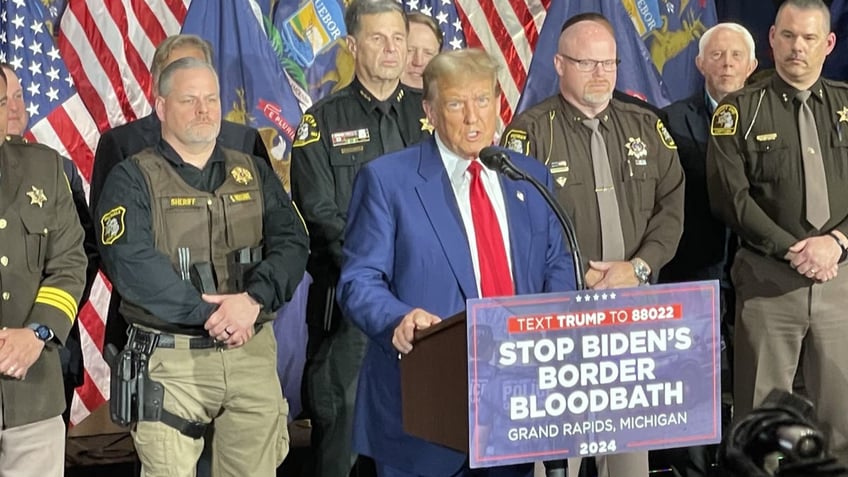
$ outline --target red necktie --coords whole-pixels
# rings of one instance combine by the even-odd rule
[[[481,165],[475,161],[469,165],[468,170],[471,174],[470,201],[472,216],[475,232],[480,274],[480,285],[482,297],[508,296],[514,294],[514,290],[508,262],[499,223],[493,207],[486,192],[480,177]]]

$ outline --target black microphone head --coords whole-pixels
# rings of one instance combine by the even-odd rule
[[[482,149],[479,154],[479,157],[482,163],[489,169],[500,172],[502,169],[506,155],[503,149],[497,146],[489,146]]]

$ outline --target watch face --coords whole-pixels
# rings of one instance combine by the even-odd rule
[[[41,325],[43,326],[38,326],[34,331],[36,335],[40,340],[45,341],[49,340],[51,334],[50,330],[47,326]]]

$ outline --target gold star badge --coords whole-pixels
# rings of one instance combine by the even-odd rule
[[[844,107],[839,111],[837,111],[839,118],[838,122],[844,122],[848,123],[848,107]]]
[[[31,200],[30,205],[38,205],[40,208],[43,207],[43,203],[47,200],[47,198],[42,189],[37,188],[34,186],[32,186],[32,190],[26,193]]]
[[[434,127],[430,124],[429,119],[425,117],[420,119],[419,120],[421,124],[421,129],[422,131],[426,131],[432,134],[433,130],[434,132]]]

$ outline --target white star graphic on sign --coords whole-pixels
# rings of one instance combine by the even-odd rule
[[[74,83],[73,84],[73,79],[69,73],[68,75],[65,79],[65,80],[68,84],[69,87],[73,87]]]
[[[26,88],[28,92],[29,92],[31,96],[36,96],[41,94],[40,91],[40,84],[38,83],[33,82]]]
[[[14,0],[15,5],[16,3],[17,8],[24,8],[25,6],[25,0]]]
[[[0,31],[0,43],[6,44],[5,43],[7,42],[6,33],[5,31]]]
[[[33,103],[29,103],[28,107],[26,109],[30,117],[33,117],[38,115],[39,108],[38,104]]]
[[[21,15],[16,15],[14,20],[11,22],[15,25],[16,29],[19,29],[24,27],[24,19]]]
[[[34,21],[30,27],[34,34],[37,34],[42,32],[43,24],[42,22]]]
[[[58,90],[52,87],[50,87],[46,93],[46,95],[50,100],[52,102],[58,101]]]
[[[448,15],[446,12],[442,11],[436,17],[440,26],[443,23],[447,24]]]
[[[51,66],[50,71],[49,69],[46,73],[46,77],[47,76],[50,78],[51,82],[59,80],[59,70],[54,67]]]
[[[23,38],[17,35],[15,35],[15,36],[11,43],[15,48],[15,50],[17,50],[23,48]]]
[[[610,298],[610,299],[614,299],[616,298],[616,294],[613,292],[609,294]]]
[[[462,31],[462,26],[461,21],[458,17],[452,24],[457,32],[460,31]]]
[[[1,19],[3,23],[6,23],[7,21],[7,17],[6,12],[4,9],[1,13],[0,11],[0,21]]]
[[[428,5],[424,7],[420,9],[420,11],[425,14],[432,17],[432,7]]]
[[[451,0],[441,0],[441,4],[444,5],[451,5]]]
[[[593,297],[595,301],[598,301],[599,299],[599,294],[595,293]]]
[[[6,55],[5,51],[0,51],[0,62],[6,62]]]
[[[53,45],[50,50],[47,54],[51,59],[53,61],[57,61],[60,57],[60,53],[58,49]]]
[[[582,300],[582,296],[578,295],[577,295],[575,299],[576,299],[577,302],[581,302]]]
[[[462,48],[462,41],[459,37],[454,37],[449,43],[452,49],[454,50],[458,50]]]
[[[601,298],[602,296],[602,300],[606,300],[608,297],[607,293],[602,293]]]
[[[591,301],[591,296],[588,294],[587,293],[584,297],[585,301]]]
[[[419,9],[418,2],[419,4],[419,0],[408,0],[406,4],[411,10],[417,10]]]
[[[34,42],[30,44],[29,49],[36,55],[41,55],[42,53],[42,47],[41,43],[37,42],[34,41]]]
[[[11,62],[10,60],[10,65],[12,66],[15,71],[20,70],[23,66],[22,64],[23,60],[21,57],[15,56]]]
[[[42,74],[41,67],[41,63],[37,63],[33,61],[28,68],[32,75]]]

